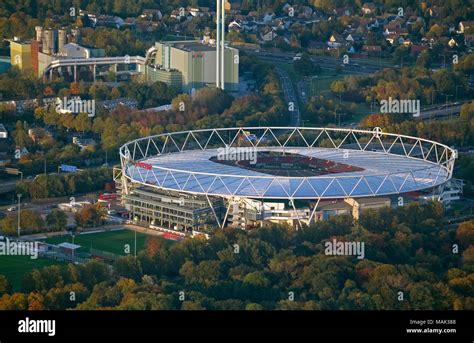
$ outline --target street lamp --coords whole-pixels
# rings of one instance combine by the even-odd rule
[[[20,224],[21,206],[21,198],[22,194],[17,194],[18,200],[18,228],[17,226],[18,234],[18,238],[20,238],[20,232],[21,228]]]
[[[447,110],[448,107],[448,99],[451,95],[452,98],[453,95],[441,93],[442,95],[446,96],[446,101],[445,106]],[[452,117],[452,108],[450,112],[450,113]]]
[[[455,101],[459,100],[458,99],[458,87],[464,87],[461,85],[456,85],[455,94],[456,94],[455,97]]]

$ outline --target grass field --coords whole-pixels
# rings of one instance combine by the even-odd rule
[[[96,233],[76,235],[74,239],[74,243],[83,246],[78,250],[81,252],[89,252],[91,247],[97,249],[121,255],[127,255],[125,252],[125,245],[129,244],[130,250],[130,254],[134,255],[134,238],[135,234],[133,230],[123,229],[125,230],[112,231]],[[59,263],[53,260],[45,258],[32,259],[28,256],[0,256],[0,273],[6,276],[10,281],[13,286],[14,290],[19,290],[24,276],[28,272],[34,269],[40,269],[46,266],[54,265]],[[59,244],[65,242],[72,243],[72,236],[66,236],[54,237],[43,240],[52,244]],[[137,232],[137,253],[145,247],[147,235]],[[164,244],[169,245],[175,242],[166,239]]]
[[[81,245],[80,252],[88,252],[92,248],[101,250],[121,255],[127,255],[125,252],[125,246],[129,244],[130,250],[130,254],[134,254],[134,231],[124,229],[124,230],[96,233],[76,235],[74,239],[74,244]],[[52,244],[59,244],[65,242],[72,243],[72,236],[68,235],[69,236],[54,237],[46,239],[45,241]],[[137,233],[137,252],[144,248],[147,235],[141,233]]]
[[[45,258],[31,259],[30,256],[0,256],[0,274],[5,275],[11,283],[15,291],[20,289],[21,283],[25,274],[30,271],[34,269],[38,269],[59,263],[50,259]]]

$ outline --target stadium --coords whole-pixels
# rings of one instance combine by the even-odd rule
[[[446,191],[450,186],[457,152],[448,146],[426,139],[384,132],[379,128],[370,130],[335,128],[285,127],[245,127],[239,128],[220,128],[167,133],[138,139],[125,144],[120,148],[121,166],[113,172],[122,203],[129,210],[131,222],[160,230],[187,233],[210,232],[213,228],[231,226],[246,229],[261,227],[270,223],[285,223],[296,229],[337,214],[350,214],[357,218],[364,209],[403,205],[410,201],[423,201],[434,199],[446,202],[454,194]]]

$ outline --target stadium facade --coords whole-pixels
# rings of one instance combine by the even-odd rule
[[[453,191],[452,173],[457,152],[446,145],[420,138],[382,132],[379,128],[368,130],[329,128],[280,127],[254,127],[199,130],[169,133],[138,139],[120,147],[121,167],[115,169],[114,177],[124,206],[128,209],[131,221],[160,230],[171,230],[189,233],[207,232],[216,227],[232,226],[246,229],[264,226],[270,223],[285,223],[297,229],[337,214],[351,214],[357,219],[365,209],[404,205],[410,201],[425,201],[431,199],[448,202],[459,197],[459,187]]]

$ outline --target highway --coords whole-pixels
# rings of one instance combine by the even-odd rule
[[[313,62],[319,64],[321,68],[325,70],[334,71],[338,65],[341,67],[343,71],[352,74],[365,75],[369,75],[383,69],[385,67],[379,63],[377,65],[376,60],[372,61],[357,59],[353,59],[347,64],[342,64],[342,57],[338,58],[325,56],[310,57]],[[258,52],[251,50],[245,50],[247,53],[257,55],[259,59],[270,62],[279,63],[292,64],[297,54],[291,53]]]
[[[20,177],[13,179],[4,179],[0,180],[0,194],[7,193],[14,190],[18,181],[20,181]]]
[[[276,68],[276,69],[281,81],[281,84],[284,94],[285,101],[288,107],[290,103],[293,103],[293,111],[291,111],[291,117],[289,126],[294,127],[299,126],[301,118],[299,109],[298,102],[291,80],[287,74],[286,71],[281,68]]]
[[[383,69],[384,65],[376,60],[370,61],[366,59],[353,59],[349,64],[343,64],[342,59],[337,59],[333,57],[321,56],[310,57],[312,61],[320,65],[322,69],[334,71],[338,65],[341,67],[343,72],[348,74],[363,75],[369,76]],[[463,101],[447,106],[431,106],[421,110],[420,115],[417,119],[422,120],[430,120],[445,119],[455,115],[459,115]],[[290,125],[297,126],[296,123],[300,123],[300,113],[293,86],[286,73],[282,68],[277,68],[278,73],[282,82],[282,87],[285,94],[285,101],[289,102],[292,101],[295,103],[295,114],[291,121]],[[292,53],[283,53],[266,52],[250,50],[245,50],[247,53],[257,55],[260,60],[277,63],[293,64],[296,54]],[[304,83],[301,81],[296,84],[299,97],[302,103],[306,104],[308,100],[304,87]],[[474,79],[472,83],[474,86]]]
[[[418,119],[425,120],[441,118],[445,118],[454,115],[459,115],[463,103],[458,103],[458,104],[446,107],[446,106],[437,107],[432,109],[425,110],[421,110]]]

